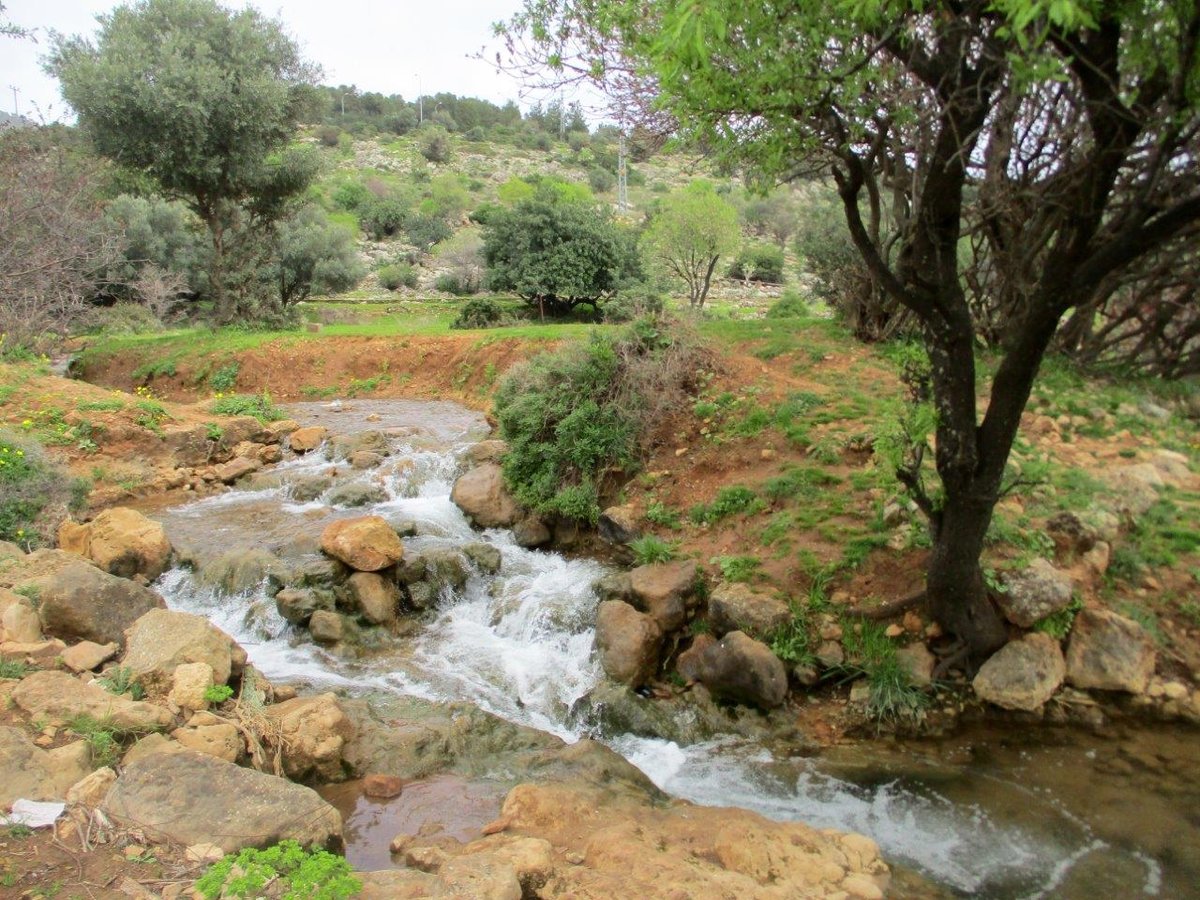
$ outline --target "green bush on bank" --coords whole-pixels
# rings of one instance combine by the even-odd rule
[[[5,429],[0,429],[0,540],[16,543],[26,549],[44,545],[53,546],[58,527],[67,513],[82,508],[89,487],[86,482],[71,477],[49,461],[35,442],[20,437]]]

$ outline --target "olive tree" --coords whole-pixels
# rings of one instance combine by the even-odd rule
[[[711,182],[699,180],[665,197],[642,237],[641,246],[649,267],[683,282],[687,286],[689,305],[693,308],[703,308],[719,258],[736,250],[741,239],[737,210],[717,194]]]
[[[168,198],[183,200],[201,220],[209,233],[208,287],[218,321],[228,321],[241,311],[229,274],[235,265],[258,265],[263,239],[253,232],[271,228],[285,212],[288,201],[302,192],[316,174],[316,157],[287,149],[300,117],[316,94],[312,86],[317,70],[305,62],[279,22],[267,19],[253,9],[229,11],[212,0],[141,0],[98,17],[100,28],[95,39],[55,36],[46,68],[60,79],[64,99],[76,110],[80,125],[102,155],[151,177]]]
[[[530,0],[507,28],[513,52],[529,49],[564,76],[597,77],[618,91],[627,111],[646,98],[682,132],[726,159],[778,181],[821,170],[834,178],[848,231],[873,280],[916,319],[928,353],[936,432],[935,483],[922,470],[926,443],[917,441],[898,474],[930,521],[933,542],[924,593],[932,614],[978,658],[1005,641],[1006,628],[985,586],[979,559],[995,505],[1009,487],[1006,465],[1038,369],[1064,318],[1111,279],[1197,227],[1200,217],[1200,5],[1190,0],[1145,0],[1121,4],[1089,0],[967,0],[934,4],[912,0],[832,0],[823,4],[762,0],[680,4],[663,0]],[[975,302],[998,303],[1005,312],[998,367],[981,403],[977,378]],[[966,237],[986,246],[991,266],[987,298],[971,297],[965,288],[959,248]],[[883,215],[891,217],[892,238],[883,246]]]

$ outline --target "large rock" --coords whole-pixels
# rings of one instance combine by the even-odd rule
[[[346,776],[343,755],[344,746],[353,739],[355,733],[353,725],[332,693],[327,693],[312,697],[298,697],[288,701],[266,707],[264,714],[274,727],[270,731],[270,740],[277,743],[281,750],[284,770],[289,778],[302,781],[330,782],[343,780]]]
[[[395,564],[403,558],[404,549],[399,537],[387,522],[377,515],[334,521],[325,528],[321,537],[321,550],[355,570],[371,572],[382,570]]]
[[[382,503],[388,499],[387,492],[384,487],[378,484],[363,482],[349,482],[335,487],[328,492],[325,500],[329,505],[348,507],[360,507]]]
[[[508,451],[508,443],[498,439],[490,439],[479,442],[468,447],[463,455],[475,465],[486,463],[499,463]]]
[[[244,593],[255,589],[281,566],[281,562],[277,556],[262,548],[239,548],[201,561],[196,570],[198,580],[205,585],[217,587],[226,594]]]
[[[1066,672],[1066,666],[1058,641],[1045,633],[1031,632],[1005,645],[985,662],[973,680],[973,689],[981,699],[1007,709],[1034,711],[1040,708],[1055,692],[1063,682]]]
[[[597,613],[595,640],[602,666],[607,675],[614,680],[635,687],[643,685],[653,677],[657,669],[663,634],[661,629],[652,617],[642,613],[623,601],[605,601],[600,604]]]
[[[466,585],[468,574],[467,562],[465,556],[454,548],[434,548],[420,554],[424,564],[424,574],[422,579],[439,592],[445,588],[460,590]]]
[[[551,541],[552,535],[548,525],[539,517],[532,515],[526,515],[512,526],[513,537],[515,542],[521,547],[532,548],[543,546]]]
[[[88,716],[97,721],[109,722],[118,729],[132,730],[153,729],[171,724],[173,717],[168,710],[145,701],[135,701],[124,695],[115,695],[95,684],[85,684],[63,671],[43,670],[32,674],[23,679],[12,692],[13,702],[33,719],[44,719],[48,724],[61,725],[80,716]]]
[[[230,723],[215,723],[177,729],[170,735],[182,748],[216,758],[234,764],[242,753],[243,745],[241,734],[236,726]]]
[[[521,517],[521,509],[505,486],[501,467],[495,463],[485,463],[461,476],[455,483],[450,498],[477,526],[485,528],[513,526]]]
[[[1023,628],[1028,628],[1046,617],[1067,607],[1071,601],[1073,588],[1070,577],[1042,558],[1035,558],[1025,570],[1008,574],[1005,578],[1005,591],[997,595],[997,602],[1008,620]]]
[[[288,492],[291,500],[302,504],[315,500],[331,487],[334,482],[331,476],[324,473],[298,478],[290,484]]]
[[[740,583],[722,583],[713,590],[708,602],[708,617],[715,633],[720,636],[732,631],[741,631],[753,637],[762,638],[768,637],[791,621],[792,614],[787,604],[773,596],[753,591],[748,585]]]
[[[385,624],[396,620],[400,599],[400,592],[395,583],[374,572],[355,572],[348,580],[348,589],[355,606],[364,619],[373,624]]]
[[[40,642],[43,638],[41,623],[37,612],[29,599],[0,587],[0,642],[9,642],[26,644]]]
[[[310,789],[277,777],[248,769],[206,755],[186,752],[153,754],[128,765],[106,796],[100,809],[118,823],[138,828],[155,840],[167,840],[182,845],[211,842],[230,854],[246,847],[266,847],[290,838],[305,846],[338,846],[341,842],[341,814]]]
[[[389,449],[388,437],[381,431],[375,430],[369,430],[347,435],[336,435],[328,439],[326,450],[326,454],[329,458],[337,460],[346,459],[358,452],[366,451],[386,455]]]
[[[296,453],[306,453],[317,449],[325,440],[329,432],[324,426],[309,426],[293,430],[287,439],[291,450]]]
[[[633,603],[636,607],[652,616],[665,633],[677,630],[686,623],[688,610],[695,603],[698,568],[696,562],[691,560],[645,565],[632,570],[630,574]]]
[[[203,662],[212,667],[214,684],[225,684],[233,673],[235,662],[239,669],[245,661],[245,653],[232,639],[201,616],[169,610],[153,610],[138,619],[128,631],[127,648],[122,663],[147,688],[153,687],[165,692],[171,688],[175,669],[181,664]]]
[[[603,511],[598,520],[598,533],[603,540],[616,545],[626,545],[642,536],[642,530],[640,526],[640,516],[632,505],[625,505],[611,507]]]
[[[90,753],[85,742],[80,741],[51,751],[42,750],[34,745],[19,728],[0,727],[0,810],[5,810],[17,799],[41,801],[63,800],[69,789],[89,772]]]
[[[1155,668],[1156,654],[1152,638],[1138,623],[1108,610],[1084,609],[1075,619],[1066,654],[1066,680],[1077,688],[1122,691],[1139,694],[1145,691]]]
[[[708,646],[702,651],[694,669],[695,678],[717,697],[770,709],[782,705],[786,697],[788,684],[786,667],[766,645],[739,631],[734,631]]]
[[[90,641],[82,641],[65,649],[61,655],[65,666],[75,672],[79,672],[95,670],[120,652],[120,646],[114,642],[104,645],[100,645]]]
[[[68,640],[89,640],[101,644],[116,642],[124,646],[126,629],[147,612],[165,607],[163,599],[156,593],[129,580],[111,575],[88,563],[77,561],[58,570],[39,582],[39,613],[45,633]]]
[[[335,598],[331,591],[318,588],[285,588],[275,595],[276,608],[280,615],[291,624],[303,626],[307,625],[315,612],[322,610],[333,613],[336,605]]]
[[[85,533],[76,536],[71,543],[82,542],[82,555],[89,557],[104,571],[125,578],[140,574],[152,581],[162,574],[170,564],[172,549],[161,524],[151,520],[138,511],[125,508],[113,508],[102,511],[91,523],[81,527]]]

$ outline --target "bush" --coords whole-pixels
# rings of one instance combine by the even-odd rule
[[[403,227],[407,240],[412,244],[420,248],[427,250],[435,244],[448,238],[453,234],[453,229],[445,220],[437,216],[415,213],[404,217]]]
[[[631,542],[629,546],[638,565],[645,565],[669,562],[675,558],[676,552],[676,546],[653,535],[645,535]]]
[[[326,295],[339,293],[354,288],[366,272],[356,252],[352,235],[344,228],[330,222],[321,208],[314,204],[301,209],[281,223],[278,232],[278,257],[265,271],[271,281],[278,286],[281,302],[286,305],[306,299],[311,294]]]
[[[470,300],[464,305],[450,327],[457,329],[478,329],[496,327],[505,323],[506,317],[501,307],[493,300],[486,298]]]
[[[506,212],[506,208],[501,204],[488,202],[481,205],[469,214],[469,220],[475,224],[484,225],[488,225],[496,214]]]
[[[337,126],[326,125],[319,128],[317,135],[321,144],[327,147],[338,147],[341,131]]]
[[[333,191],[331,197],[333,203],[341,209],[351,212],[357,212],[369,204],[373,196],[369,189],[361,181],[349,181],[338,185]]]
[[[449,134],[442,125],[431,125],[423,128],[420,133],[419,151],[424,158],[430,162],[441,164],[449,162],[452,155],[452,142]]]
[[[616,183],[615,177],[607,170],[598,166],[589,169],[587,177],[590,188],[597,194],[611,191],[614,187]]]
[[[404,204],[398,199],[391,197],[377,197],[371,196],[360,208],[360,223],[364,231],[377,241],[396,235],[405,225],[407,210]]]
[[[612,323],[624,323],[648,316],[660,316],[666,306],[662,295],[642,285],[632,288],[624,288],[613,298],[605,303],[603,310],[603,320]]]
[[[216,398],[210,405],[209,410],[214,414],[230,416],[253,416],[264,422],[274,421],[284,417],[284,411],[273,405],[270,394],[265,391],[257,395],[247,394],[234,394]]]
[[[808,305],[798,292],[791,290],[786,290],[780,298],[767,309],[766,317],[774,319],[783,318],[799,318],[807,316],[809,312]]]
[[[401,263],[385,266],[376,273],[382,287],[387,290],[394,291],[402,287],[415,288],[418,283],[418,274],[413,266]]]
[[[134,334],[150,333],[162,330],[162,323],[151,308],[143,304],[132,302],[120,302],[108,307],[97,307],[91,310],[85,318],[83,326],[87,332],[105,335]]]
[[[735,278],[772,284],[780,284],[783,280],[784,254],[780,248],[771,244],[753,244],[744,248],[729,268],[728,275]]]
[[[478,281],[463,273],[453,272],[439,275],[435,282],[435,288],[440,291],[452,294],[456,296],[467,296],[479,293],[480,285]]]
[[[247,848],[235,855],[227,855],[208,869],[196,883],[196,890],[207,900],[215,900],[219,897],[260,897],[269,883],[273,883],[271,895],[287,900],[345,900],[362,890],[362,882],[353,876],[348,862],[344,858],[320,849],[305,852],[296,841],[286,840],[263,850]]]
[[[58,527],[69,512],[80,509],[86,499],[88,484],[71,477],[49,461],[35,442],[19,437],[6,429],[0,429],[0,540],[16,543],[26,548],[55,545]]]

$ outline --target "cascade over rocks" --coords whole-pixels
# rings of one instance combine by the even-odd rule
[[[1099,609],[1083,609],[1076,618],[1071,632],[1066,655],[1067,682],[1078,688],[1120,691],[1136,694],[1145,692],[1155,668],[1156,654],[1153,639],[1137,622],[1107,610]]]
[[[89,523],[81,525],[65,521],[59,532],[59,544],[63,549],[91,559],[104,571],[125,578],[140,574],[151,582],[164,572],[170,564],[172,548],[160,523],[154,522],[135,510],[118,507],[104,510]]]
[[[1066,668],[1059,642],[1049,635],[1038,632],[1031,632],[1007,644],[985,662],[972,682],[975,692],[981,699],[1007,709],[1030,711],[1036,711],[1052,696],[1062,683],[1066,674]]]
[[[313,588],[285,588],[277,593],[274,598],[277,610],[284,619],[294,625],[307,626],[314,613],[320,610],[333,612],[337,604],[333,592],[329,590]]]
[[[329,430],[322,426],[309,426],[296,429],[290,433],[288,440],[289,447],[294,453],[302,454],[316,450],[325,441]]]
[[[612,680],[638,688],[652,679],[658,667],[663,632],[653,617],[642,613],[623,601],[604,601],[599,606],[596,619],[595,642],[604,671]]]
[[[40,605],[39,613],[45,633],[68,640],[89,640],[101,644],[112,642],[125,646],[125,630],[148,611],[165,608],[165,603],[158,594],[127,579],[114,576],[100,570],[96,566],[73,557],[75,561],[38,580]]]
[[[366,516],[357,518],[338,520],[327,525],[321,536],[321,550],[357,571],[374,572],[390,567],[403,559],[404,548],[397,534],[385,520],[378,516]]]
[[[792,614],[786,603],[772,596],[754,591],[745,583],[721,583],[713,590],[708,602],[709,620],[717,637],[738,630],[757,638],[764,638],[791,622]]]
[[[206,663],[212,668],[214,683],[225,684],[233,674],[239,674],[246,661],[246,652],[229,637],[201,616],[168,610],[153,610],[137,620],[127,633],[127,648],[122,662],[145,687],[158,689],[165,693],[170,690],[175,669],[185,663]]]
[[[514,526],[522,516],[522,510],[505,485],[501,467],[495,463],[488,462],[468,471],[456,480],[451,493],[451,499],[476,526],[486,528]]]
[[[706,646],[699,653],[692,669],[696,679],[715,696],[770,709],[781,706],[786,698],[788,682],[786,667],[766,645],[739,631],[735,631]]]
[[[697,589],[698,567],[694,559],[674,562],[644,565],[633,569],[630,573],[633,606],[653,617],[665,634],[674,631],[686,624],[689,611],[698,603]]]

